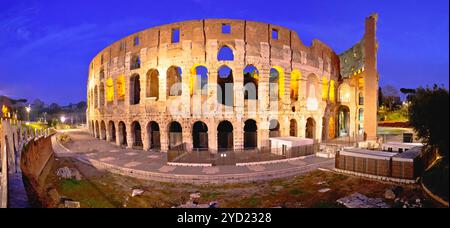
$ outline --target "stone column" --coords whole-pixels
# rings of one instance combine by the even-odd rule
[[[217,125],[216,121],[211,121],[209,125],[208,126],[208,142],[209,148],[212,153],[217,153],[217,146],[218,148],[217,141]]]
[[[206,114],[208,115],[212,115],[214,116],[217,111],[217,77],[218,73],[217,70],[211,67],[207,69],[210,69],[208,77],[208,96]]]
[[[159,76],[159,101],[166,101],[167,99],[167,78],[166,80],[167,74],[167,68],[160,67],[158,68]]]
[[[183,143],[185,144],[187,152],[188,151],[192,151],[193,149],[193,143],[192,130],[189,121],[184,121],[182,123],[182,127],[183,131],[182,133]]]
[[[143,127],[141,125],[142,136],[143,150],[145,151],[149,151],[151,146],[150,136],[150,132],[148,131],[147,126]]]
[[[302,116],[300,119],[299,123],[299,127],[298,127],[299,129],[298,136],[302,138],[306,138],[306,125],[307,121],[306,117]]]
[[[122,142],[122,136],[121,134],[119,125],[116,125],[116,144],[117,146],[121,146]]]
[[[266,68],[264,68],[260,70],[260,75],[258,89],[258,98],[260,102],[259,107],[259,112],[261,112],[266,114],[268,110],[269,94],[269,78],[270,70]]]
[[[244,124],[242,120],[243,119],[237,119],[236,123],[233,124],[233,133],[234,143],[233,143],[235,151],[236,150],[242,150],[244,147],[244,126],[243,126]]]
[[[127,148],[132,149],[133,147],[134,141],[135,143],[135,138],[133,134],[134,134],[134,129],[133,129],[131,124],[125,124],[128,125],[126,133],[127,135],[126,134],[127,144]]]
[[[167,127],[163,125],[160,125],[160,133],[161,151],[164,152],[168,152],[169,146],[169,136]]]

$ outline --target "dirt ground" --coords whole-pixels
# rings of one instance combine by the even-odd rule
[[[425,207],[438,207],[435,203],[427,199],[418,185],[400,186],[322,171],[316,171],[305,175],[284,179],[262,182],[219,185],[204,185],[200,186],[187,184],[174,184],[140,180],[103,171],[71,159],[57,159],[52,167],[52,171],[46,182],[47,188],[55,188],[62,198],[79,201],[82,208],[165,208],[176,207],[187,202],[191,193],[200,193],[201,197],[196,202],[200,204],[207,204],[213,201],[217,201],[220,208],[271,208],[275,207],[292,208],[329,208],[342,207],[335,202],[340,198],[358,192],[374,198],[384,198],[385,189],[402,189],[396,197],[412,202],[421,199]],[[70,179],[64,180],[56,176],[56,170],[62,167],[77,168],[83,176],[83,180],[79,181]],[[132,189],[141,189],[145,192],[141,196],[131,197]],[[385,200],[391,207],[400,207],[396,202]],[[332,190],[321,194],[319,190],[327,188]]]

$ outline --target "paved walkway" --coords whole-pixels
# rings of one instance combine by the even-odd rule
[[[193,167],[167,166],[167,158],[165,153],[148,152],[146,151],[121,148],[111,143],[91,137],[87,131],[81,130],[66,131],[74,141],[64,146],[60,145],[53,137],[52,141],[56,156],[63,157],[72,157],[98,168],[106,169],[111,172],[149,180],[153,180],[167,182],[172,182],[193,183],[197,184],[206,183],[231,183],[264,180],[293,176],[312,171],[321,168],[334,168],[334,159],[327,159],[315,157],[307,157],[292,161],[288,161],[276,164],[270,164],[240,167],[236,166]]]

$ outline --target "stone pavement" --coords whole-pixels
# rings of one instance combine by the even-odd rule
[[[57,157],[72,157],[100,169],[105,169],[111,172],[119,174],[126,175],[142,179],[169,182],[201,184],[208,183],[230,183],[256,181],[273,179],[298,175],[315,170],[319,168],[325,168],[330,169],[334,168],[334,159],[327,159],[315,157],[306,157],[301,160],[261,165],[240,167],[236,166],[192,167],[171,166],[167,164],[167,157],[165,153],[153,152],[122,148],[115,145],[115,144],[94,138],[86,131],[82,130],[72,130],[67,132],[73,141],[64,146],[60,145],[53,137],[52,142]]]

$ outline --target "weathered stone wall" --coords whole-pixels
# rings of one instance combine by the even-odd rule
[[[32,139],[23,147],[21,160],[20,165],[23,175],[24,185],[27,191],[28,196],[31,205],[39,207],[42,204],[38,201],[41,199],[41,195],[45,193],[44,187],[46,178],[49,173],[50,169],[53,162],[54,156],[51,139],[51,134],[50,136],[37,138],[36,140]]]
[[[195,123],[201,120],[208,128],[208,145],[211,150],[216,150],[218,146],[217,126],[223,121],[229,121],[233,126],[233,148],[238,149],[244,148],[244,122],[251,119],[257,122],[257,148],[268,146],[268,141],[270,129],[269,122],[274,119],[280,123],[280,136],[289,136],[291,127],[290,122],[294,120],[295,135],[299,137],[305,137],[307,119],[313,119],[314,137],[318,141],[330,139],[328,133],[330,118],[337,118],[337,111],[341,104],[337,98],[338,89],[343,82],[340,76],[340,58],[330,47],[315,39],[310,47],[305,46],[295,32],[280,26],[250,21],[213,19],[189,21],[155,27],[131,35],[107,47],[92,60],[89,70],[89,78],[87,87],[88,107],[87,111],[89,128],[94,136],[121,144],[126,140],[129,147],[137,140],[134,130],[135,122],[140,124],[143,147],[147,151],[151,146],[150,134],[146,127],[153,121],[159,124],[160,132],[161,150],[167,151],[169,142],[169,126],[174,120],[182,125],[182,139],[188,150],[193,148],[192,130]],[[226,109],[216,101],[218,72],[221,66],[228,66],[233,72],[234,107]],[[246,108],[249,101],[244,99],[244,68],[250,65],[256,67],[259,73],[257,108],[255,112],[249,112]],[[195,66],[204,66],[208,69],[207,96],[191,96],[189,84],[192,70]],[[172,66],[181,67],[182,93],[179,97],[166,97],[167,71]],[[278,103],[274,105],[268,100],[269,86],[269,75],[272,68],[276,69],[285,81],[278,86],[284,89]],[[357,116],[358,83],[347,83],[352,87],[351,100],[347,104],[351,110],[350,125],[352,136],[357,134]],[[152,70],[158,70],[158,98],[147,96],[148,78]],[[217,57],[220,49],[225,46],[232,48],[234,61],[219,61]],[[132,104],[134,83],[131,77],[139,74],[140,94],[140,104]],[[105,102],[105,93],[108,79],[112,79],[114,86],[114,99],[110,102]],[[125,94],[123,99],[118,99],[118,82],[124,77]],[[180,29],[180,41],[176,43],[171,42],[172,29]],[[294,81],[298,83],[298,87],[294,88],[299,95],[298,100],[291,99],[291,85]],[[140,59],[140,68],[132,69],[132,61],[137,55]],[[222,24],[231,26],[231,34],[222,34]],[[125,125],[126,133],[118,127],[122,121]],[[273,29],[278,32],[278,39],[272,38]],[[316,103],[311,105],[310,96],[316,99]],[[293,82],[290,76],[295,74],[299,75]],[[323,90],[333,89],[323,97]],[[315,94],[311,95],[310,87],[315,87]],[[377,111],[366,107],[367,112]],[[336,85],[332,89],[329,82]],[[365,86],[371,90],[373,86]]]

